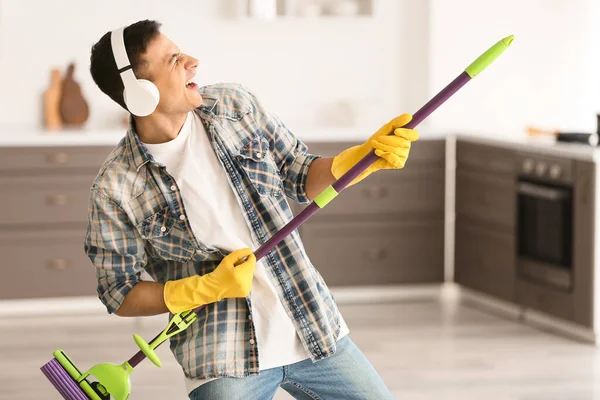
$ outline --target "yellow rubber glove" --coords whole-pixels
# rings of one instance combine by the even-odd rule
[[[407,114],[403,114],[384,125],[363,144],[355,146],[345,150],[334,158],[331,171],[335,178],[338,179],[375,148],[375,155],[380,157],[355,179],[351,182],[349,186],[353,185],[362,180],[375,171],[383,169],[400,169],[404,167],[410,151],[411,143],[417,140],[419,136],[418,131],[413,129],[401,128],[411,121],[413,115]],[[394,135],[390,135],[393,131]]]
[[[250,292],[256,263],[256,258],[250,249],[241,249],[235,251],[224,258],[214,271],[201,276],[197,275],[177,280],[166,282],[163,293],[165,302],[169,310],[174,314],[193,309],[202,305],[217,302],[225,298],[240,298],[248,296]],[[236,266],[234,264],[247,257],[247,259]]]

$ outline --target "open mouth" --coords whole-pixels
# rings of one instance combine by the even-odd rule
[[[185,85],[187,89],[193,90],[197,90],[198,89],[198,85],[192,80],[195,78],[192,78],[188,80]]]

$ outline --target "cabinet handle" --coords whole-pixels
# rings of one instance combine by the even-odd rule
[[[58,152],[56,153],[52,153],[47,157],[47,161],[52,164],[57,165],[62,165],[67,163],[69,159],[69,155],[66,153],[62,152]]]
[[[370,187],[363,189],[363,195],[368,198],[371,198],[380,199],[388,196],[389,192],[387,187],[381,186],[372,186],[374,187]]]
[[[68,202],[68,200],[67,195],[63,194],[57,194],[53,195],[50,195],[46,197],[46,204],[53,206],[65,206]]]
[[[379,248],[377,249],[369,249],[364,252],[364,258],[369,261],[382,261],[388,258],[388,254],[385,248]]]
[[[50,259],[46,261],[47,268],[54,270],[65,270],[70,267],[70,263],[71,264],[69,259],[60,258],[56,258],[54,259]]]

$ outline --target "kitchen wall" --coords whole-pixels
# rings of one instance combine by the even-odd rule
[[[243,4],[245,0],[175,0],[168,3],[160,0],[98,1],[56,0],[0,0],[0,134],[12,134],[6,127],[39,128],[41,117],[41,96],[49,82],[49,71],[52,66],[64,67],[73,59],[77,64],[76,76],[91,107],[88,128],[111,128],[119,123],[122,111],[95,87],[87,71],[90,46],[107,30],[145,18],[157,18],[165,24],[164,31],[186,51],[200,59],[198,73],[200,84],[227,81],[241,82],[252,89],[294,129],[301,132],[309,127],[348,124],[350,114],[367,130],[375,128],[397,113],[414,111],[449,82],[480,53],[501,38],[514,33],[516,38],[511,48],[474,82],[468,85],[421,126],[422,133],[465,131],[493,135],[520,135],[528,124],[549,128],[595,130],[595,115],[600,109],[600,3],[596,0],[507,0],[500,2],[469,0],[375,0],[374,16],[365,18],[283,19],[270,22],[237,17],[235,5]],[[342,138],[343,131],[331,130],[331,139]]]
[[[417,92],[423,90],[416,82],[406,83],[405,72],[416,69],[425,59],[426,51],[407,61],[403,55],[407,49],[426,41],[427,29],[421,19],[427,20],[427,2],[384,0],[376,2],[373,17],[351,17],[311,19],[254,20],[242,17],[235,7],[237,0],[176,0],[167,2],[158,0],[114,0],[92,1],[60,0],[49,1],[19,0],[1,0],[0,16],[0,126],[12,125],[31,128],[39,127],[41,95],[49,83],[50,66],[63,66],[73,59],[77,64],[76,76],[91,107],[89,128],[113,127],[120,119],[120,109],[96,88],[88,72],[90,46],[107,30],[145,18],[155,18],[164,23],[164,32],[184,50],[200,59],[198,74],[200,84],[228,81],[240,82],[253,90],[292,127],[299,127],[331,124],[344,125],[352,115],[361,123],[373,127],[407,109],[407,98],[413,98],[404,88]]]
[[[596,131],[596,113],[600,112],[600,0],[514,0],[492,1],[468,0],[431,0],[430,69],[428,92],[432,95],[445,85],[480,52],[502,37],[514,33],[516,39],[509,50],[477,78],[477,83],[469,84],[450,101],[430,118],[431,128],[494,135],[521,135],[527,125],[568,130]]]

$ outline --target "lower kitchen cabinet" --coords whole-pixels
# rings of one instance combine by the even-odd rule
[[[456,146],[456,199],[454,280],[460,285],[515,304],[526,310],[532,310],[589,328],[595,328],[595,303],[597,243],[597,212],[596,163],[569,156],[567,152],[550,154],[532,147],[520,149],[458,139]]]
[[[564,319],[588,327],[594,327],[594,305],[596,282],[595,260],[597,251],[596,240],[597,230],[596,219],[596,164],[590,161],[572,160],[573,179],[569,181],[572,185],[573,196],[571,209],[562,217],[569,222],[571,234],[564,235],[570,250],[569,265],[550,268],[538,262],[537,272],[533,273],[518,272],[516,290],[517,302],[522,306]],[[550,277],[555,277],[557,273],[568,278],[569,285],[555,285]]]
[[[315,222],[307,224],[301,232],[304,245],[313,265],[318,269],[328,285],[339,286],[409,284],[442,282],[444,278],[444,221],[405,221],[392,219],[388,220],[362,222],[352,221],[338,221],[334,223]]]
[[[413,148],[406,168],[399,171],[381,171],[347,190],[300,228],[300,233],[310,258],[329,284],[336,286],[444,282],[444,218],[445,140],[421,140]],[[96,295],[96,280],[93,266],[83,249],[90,186],[103,161],[113,148],[108,146],[0,147],[0,184],[4,189],[0,194],[0,251],[5,279],[0,280],[0,299],[59,297]],[[345,142],[319,142],[309,144],[309,151],[326,157],[332,156],[357,143]],[[297,211],[299,207],[295,203],[291,206]]]
[[[559,290],[551,287],[539,284],[539,282],[530,281],[526,279],[518,279],[516,283],[516,303],[524,307],[538,311],[570,321],[575,321],[575,314],[574,297],[572,292]]]
[[[499,175],[493,172],[479,171],[461,166],[457,171],[456,176],[456,214],[461,215],[469,215],[478,220],[500,228],[511,227],[515,226],[515,181],[514,176],[506,175]]]
[[[22,227],[31,225],[35,227],[46,224],[52,225],[70,223],[80,223],[87,220],[87,211],[89,196],[89,191],[94,175],[79,175],[64,176],[58,175],[56,176],[22,176],[0,177],[0,185],[2,189],[0,196],[0,226],[9,225],[16,225]],[[1,205],[11,205],[3,208]]]
[[[508,301],[515,301],[515,247],[514,234],[488,227],[469,221],[465,218],[459,217],[456,224],[455,255],[455,281],[461,285],[499,298]]]
[[[14,299],[82,296],[95,296],[97,286],[94,268],[84,251],[84,239],[87,220],[87,211],[90,187],[103,161],[113,148],[106,146],[1,147],[0,150],[0,248],[1,259],[0,266],[3,271],[3,278],[0,282],[0,299]]]
[[[0,232],[0,254],[2,254],[3,279],[0,280],[0,299],[14,299],[95,295],[97,286],[94,268],[83,249],[83,243],[85,232],[85,225],[77,229],[61,229],[26,231],[17,230],[8,232]]]
[[[378,171],[357,184],[346,189],[327,206],[315,214],[298,229],[310,260],[323,276],[328,286],[339,286],[442,283],[444,279],[445,166],[445,140],[422,140],[414,145],[405,168],[401,170]],[[307,143],[310,152],[325,157],[333,157],[343,150],[359,143]],[[299,212],[303,208],[293,204],[294,213]]]
[[[460,285],[506,301],[515,301],[515,271],[516,235],[515,231],[516,211],[515,184],[515,152],[492,146],[466,142],[458,140],[456,146],[456,196],[454,280]]]

